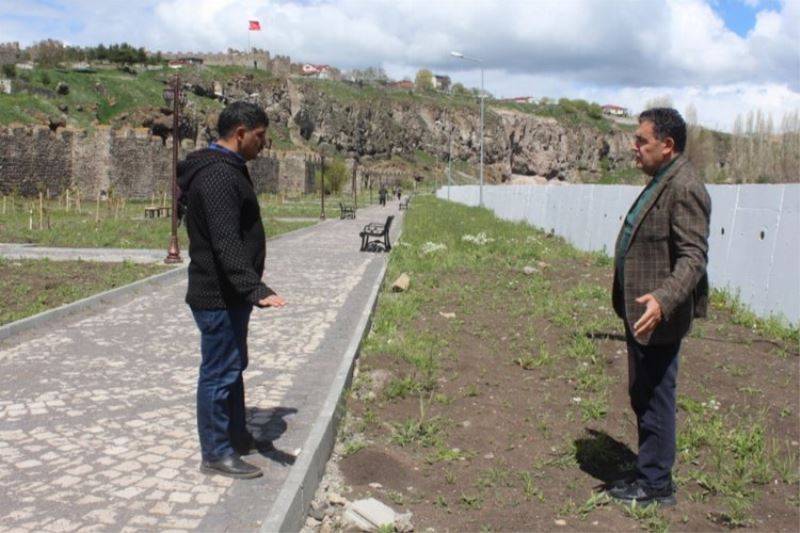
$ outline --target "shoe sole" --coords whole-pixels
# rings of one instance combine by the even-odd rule
[[[658,497],[646,500],[624,499],[611,496],[613,499],[627,505],[649,506],[655,504],[661,507],[667,508],[675,506],[677,502],[675,495],[667,497]]]
[[[236,473],[228,472],[204,466],[201,465],[200,471],[208,475],[219,475],[232,478],[239,479],[251,479],[260,477],[264,474],[260,469],[253,472],[247,473]]]

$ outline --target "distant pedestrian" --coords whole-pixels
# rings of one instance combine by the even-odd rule
[[[189,240],[188,289],[186,299],[201,334],[201,360],[197,391],[197,422],[202,455],[201,472],[239,478],[252,478],[262,475],[260,468],[244,461],[239,457],[272,446],[269,441],[256,439],[246,428],[244,387],[242,373],[248,367],[247,334],[252,307],[283,307],[286,302],[262,282],[266,253],[265,234],[256,193],[245,162],[256,157],[266,143],[267,115],[256,104],[236,102],[223,109],[218,121],[219,141],[192,153],[178,166],[179,183],[186,205],[186,224]]]
[[[607,490],[611,497],[628,503],[647,504],[654,501],[666,506],[675,504],[675,488],[671,473],[676,454],[676,388],[681,341],[690,329],[693,317],[705,317],[708,297],[708,282],[706,273],[710,211],[710,198],[703,182],[683,153],[686,142],[686,124],[676,109],[656,108],[641,113],[633,144],[636,165],[651,178],[627,214],[617,239],[613,288],[613,307],[625,325],[628,359],[628,385],[631,404],[637,418],[638,450],[635,479],[616,482]]]
[[[398,201],[401,199],[402,195],[402,189],[399,185],[396,189],[396,196]]]
[[[380,189],[379,190],[379,197],[380,205],[385,207],[387,198],[388,192],[388,191],[385,186],[386,185],[381,185]]]

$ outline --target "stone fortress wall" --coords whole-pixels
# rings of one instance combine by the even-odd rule
[[[0,43],[0,65],[13,64],[19,62],[20,52],[19,42],[11,42],[9,43]]]
[[[172,141],[153,136],[147,128],[126,128],[116,129],[106,126],[99,126],[92,131],[79,130],[67,128],[54,131],[42,126],[13,126],[0,128],[0,195],[17,194],[32,196],[41,191],[48,191],[52,195],[62,194],[69,187],[77,188],[82,196],[93,198],[100,194],[111,192],[129,199],[146,199],[169,191],[171,181]],[[248,165],[258,192],[277,192],[308,193],[314,190],[314,176],[318,163],[316,158],[303,153],[265,151]],[[179,152],[179,160],[203,144],[183,139]]]
[[[195,58],[202,60],[204,65],[217,66],[236,66],[271,71],[274,76],[287,76],[301,71],[301,65],[292,65],[290,57],[281,55],[271,56],[269,51],[254,48],[251,52],[244,52],[233,50],[223,53],[187,52],[161,52],[163,58],[169,60]]]

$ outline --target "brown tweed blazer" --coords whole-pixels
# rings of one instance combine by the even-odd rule
[[[644,312],[645,306],[634,302],[637,297],[651,293],[660,304],[663,316],[662,321],[651,334],[636,340],[643,345],[657,345],[677,342],[689,331],[693,317],[705,317],[708,301],[708,281],[706,272],[711,201],[703,181],[696,175],[692,164],[681,154],[658,184],[634,223],[630,241],[624,253],[623,273],[624,287],[620,281],[616,267],[612,293],[614,309],[632,331],[633,325]],[[621,229],[617,243],[623,234]]]

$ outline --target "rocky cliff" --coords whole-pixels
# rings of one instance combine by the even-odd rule
[[[453,159],[477,164],[480,156],[480,110],[476,103],[459,104],[414,97],[394,98],[365,91],[363,98],[326,94],[326,84],[287,81],[264,90],[261,97],[274,127],[284,130],[294,143],[335,152],[364,160],[403,156],[411,158],[421,151],[443,161],[447,160],[450,135]],[[505,181],[512,175],[525,175],[572,181],[596,181],[602,171],[630,165],[629,134],[612,125],[607,133],[586,123],[568,127],[552,118],[538,116],[493,106],[490,101],[485,107],[484,130],[484,161],[489,181]]]

